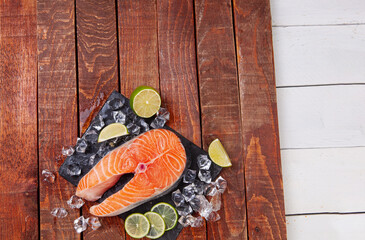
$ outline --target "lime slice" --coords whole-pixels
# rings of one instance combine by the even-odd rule
[[[128,216],[125,221],[125,229],[128,234],[129,235],[134,238],[141,238],[145,237],[148,233],[150,229],[150,225],[149,221],[145,215],[139,213],[135,213]]]
[[[159,109],[161,104],[161,98],[159,94],[154,88],[146,86],[138,86],[133,92],[130,98],[130,105],[131,107],[137,115],[144,118],[148,118],[153,116]]]
[[[219,139],[216,139],[212,141],[209,146],[208,151],[209,156],[213,162],[222,167],[228,167],[232,166],[231,160],[230,159],[222,144]]]
[[[176,225],[178,220],[178,215],[175,208],[171,205],[167,203],[161,202],[163,203],[159,203],[152,207],[151,211],[154,212],[158,213],[164,219],[166,226],[166,231],[173,229]]]
[[[147,235],[145,236],[151,239],[155,239],[161,237],[165,232],[166,227],[165,223],[163,219],[158,213],[152,212],[146,212],[144,215],[146,216],[150,223],[150,229]]]
[[[98,140],[98,142],[102,142],[113,138],[122,136],[128,134],[128,130],[127,130],[126,126],[120,123],[113,123],[108,125],[104,128],[103,128],[99,135]]]

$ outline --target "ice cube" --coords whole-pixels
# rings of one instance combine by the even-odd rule
[[[93,125],[93,126],[96,130],[100,131],[105,125],[103,118],[101,115],[98,115],[95,119]]]
[[[75,163],[73,163],[69,165],[67,169],[67,174],[71,176],[79,176],[81,173],[81,169],[79,165]]]
[[[84,217],[82,216],[74,220],[74,229],[75,229],[77,233],[80,233],[86,230],[87,228],[87,223]]]
[[[207,183],[211,183],[211,174],[209,170],[205,170],[201,169],[202,170],[199,170],[198,176],[200,180]]]
[[[98,139],[98,133],[94,130],[88,130],[83,136],[84,139],[88,142],[92,143],[96,143]]]
[[[199,201],[199,209],[197,210],[201,216],[205,218],[209,216],[209,215],[212,211],[212,204],[204,197],[206,196],[200,195],[196,195],[195,198],[197,198]]]
[[[186,183],[193,183],[196,177],[196,170],[194,170],[188,169],[185,173],[183,178],[183,182]]]
[[[116,110],[122,108],[125,102],[125,99],[123,98],[119,99],[113,99],[109,101],[108,102],[109,106],[114,110]]]
[[[227,185],[227,181],[222,177],[220,176],[216,179],[215,184],[217,188],[220,193],[224,193],[225,189],[226,191]]]
[[[137,125],[133,123],[129,123],[126,127],[127,127],[129,133],[137,135],[140,133],[140,127]]]
[[[196,217],[191,221],[190,226],[193,227],[202,227],[204,225],[204,221],[202,217],[201,216],[197,216],[199,217]]]
[[[141,131],[144,132],[146,132],[150,130],[150,128],[148,124],[142,119],[141,119],[139,123],[141,127]]]
[[[65,218],[68,214],[68,213],[64,208],[60,207],[61,208],[56,208],[52,209],[51,214],[52,215],[55,217],[60,218]]]
[[[204,191],[204,195],[208,196],[212,196],[216,195],[218,191],[216,187],[215,183],[210,183],[206,185]]]
[[[195,192],[196,193],[202,195],[200,194],[204,194],[205,186],[206,188],[206,183],[203,182],[199,180],[195,180],[193,184]]]
[[[89,165],[92,166],[94,165],[95,161],[95,159],[96,155],[91,155],[89,158]]]
[[[183,188],[183,192],[182,193],[185,199],[185,201],[189,202],[190,200],[194,198],[195,194],[195,189],[193,185],[191,184]]]
[[[74,152],[74,151],[73,147],[69,146],[70,147],[63,147],[62,150],[62,155],[67,156],[71,156]]]
[[[126,115],[121,111],[113,111],[113,117],[114,121],[118,123],[125,124],[126,120]]]
[[[163,128],[163,127],[165,124],[167,120],[164,118],[160,116],[158,116],[152,121],[151,126],[151,127],[156,129],[159,128]]]
[[[83,199],[75,195],[74,195],[67,201],[67,205],[68,204],[70,208],[74,209],[77,208],[77,209],[81,208],[84,204],[85,202],[82,200]]]
[[[209,169],[211,165],[211,161],[208,157],[207,155],[202,155],[202,154],[197,157],[197,161],[199,169],[207,170]]]
[[[219,211],[221,207],[221,193],[219,192],[217,192],[211,199],[210,203],[212,204],[213,210],[214,211]]]
[[[79,138],[78,137],[77,143],[76,152],[81,153],[85,153],[85,152],[87,148],[87,144],[85,139]]]
[[[86,219],[87,224],[94,230],[99,229],[97,228],[101,227],[101,224],[98,218],[96,217],[90,217]]]
[[[107,146],[107,142],[102,142],[104,143],[101,143],[97,152],[97,155],[101,157],[103,157],[107,154],[108,150],[107,152],[108,149]]]
[[[189,203],[192,208],[194,211],[198,212],[201,207],[201,201],[199,197],[195,196],[195,197],[191,199]]]
[[[185,203],[184,203],[181,205],[176,207],[176,209],[179,215],[182,216],[186,216],[192,213],[193,211],[190,205],[189,205]]]
[[[216,212],[212,211],[214,212],[212,212],[206,217],[205,217],[207,221],[214,222],[219,220],[220,219],[220,215]]]
[[[188,214],[190,215],[182,216],[180,217],[178,221],[183,227],[187,227],[193,223],[195,219],[192,215]]]
[[[163,108],[161,107],[158,111],[156,115],[156,116],[161,117],[165,119],[166,119],[167,122],[170,118],[170,114],[169,111],[165,108]]]
[[[176,206],[181,206],[185,201],[184,197],[179,189],[178,189],[172,193],[172,199]]]
[[[54,183],[55,179],[55,175],[50,171],[48,169],[44,169],[43,171],[42,169],[42,173],[43,181],[45,181],[50,183]]]

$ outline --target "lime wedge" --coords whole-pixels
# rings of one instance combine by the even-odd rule
[[[137,239],[145,237],[148,233],[150,229],[150,225],[149,221],[146,216],[143,215],[139,213],[135,213],[128,216],[125,221],[125,229],[128,234],[132,237]]]
[[[232,165],[231,161],[227,153],[219,139],[216,139],[212,141],[209,146],[208,151],[209,156],[213,162],[222,167],[228,167],[232,166]]]
[[[154,88],[146,86],[138,86],[133,92],[130,98],[130,105],[131,107],[137,115],[144,118],[148,118],[153,116],[159,109],[161,105],[161,98],[159,94]]]
[[[113,123],[108,125],[104,128],[103,128],[99,135],[98,140],[98,142],[102,142],[113,138],[122,136],[128,134],[128,130],[127,130],[126,126],[120,123]]]
[[[154,212],[158,213],[164,219],[166,226],[166,231],[173,229],[176,225],[178,220],[178,215],[175,208],[171,205],[167,203],[162,202],[157,204],[152,207],[151,211]]]
[[[152,212],[146,212],[144,215],[146,216],[150,223],[150,229],[147,235],[145,236],[151,239],[155,239],[161,237],[165,232],[166,227],[165,223],[163,219],[158,213]]]

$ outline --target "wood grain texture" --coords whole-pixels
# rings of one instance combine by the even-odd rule
[[[80,235],[75,232],[73,226],[73,220],[80,216],[80,211],[77,209],[70,209],[66,202],[75,193],[75,188],[56,173],[62,161],[55,160],[60,157],[62,146],[74,145],[78,134],[76,65],[75,52],[75,16],[74,1],[70,0],[59,0],[55,1],[37,0],[38,62],[38,119],[39,127],[38,131],[39,145],[39,169],[40,233],[41,239],[80,239]],[[51,210],[57,207],[64,207],[68,212],[68,216],[63,219],[57,219],[50,214]],[[51,184],[47,182],[43,181],[41,174],[43,169],[47,169],[55,173],[56,177],[55,183]]]
[[[196,61],[195,42],[194,23],[193,2],[188,0],[176,1],[161,0],[157,2],[158,22],[159,69],[160,75],[160,89],[162,101],[170,112],[170,120],[168,125],[179,132],[188,139],[201,147],[201,137],[199,103],[197,82]],[[184,228],[177,239],[206,239],[206,228],[204,224],[204,227],[198,228]]]
[[[117,35],[117,22],[115,0],[94,1],[84,0],[76,0],[76,7],[77,39],[78,50],[79,92],[79,104],[81,133],[87,128],[91,120],[100,109],[102,105],[113,90],[118,90],[118,70]],[[119,217],[113,217],[100,219],[103,227],[94,232],[89,228],[83,235],[83,239],[121,239],[124,235],[124,225]],[[82,212],[85,217],[89,216],[89,209],[92,204],[88,202],[83,208]]]
[[[146,0],[141,0],[137,1],[131,0],[120,0],[118,3],[118,15],[119,43],[120,65],[120,81],[121,93],[129,97],[135,88],[141,85],[153,86],[155,89],[159,89],[158,57],[157,36],[157,16],[156,1]]]
[[[279,118],[279,128],[282,135],[280,142],[281,147],[285,149],[294,148],[317,148],[342,147],[365,146],[365,110],[362,103],[365,103],[365,85],[350,85],[346,86],[331,86],[313,87],[291,88],[282,88],[277,90]]]
[[[218,137],[222,142],[231,158],[233,166],[223,170],[221,175],[228,181],[228,186],[227,191],[223,196],[222,208],[219,212],[222,218],[220,221],[213,223],[208,222],[208,239],[247,239],[246,207],[245,196],[245,188],[243,158],[243,147],[241,133],[239,92],[236,59],[233,30],[231,1],[225,0],[224,1],[218,0],[211,1],[203,0],[195,1],[195,8],[198,72],[199,80],[203,146],[207,150],[211,141]]]
[[[80,126],[83,132],[88,126],[91,120],[100,109],[102,103],[110,94],[114,90],[118,90],[118,67],[116,23],[116,10],[115,1],[111,0],[103,0],[99,1],[95,0],[76,0],[77,43],[78,51],[78,70],[79,92],[80,122]]]
[[[313,149],[294,149],[281,151],[282,157],[283,175],[285,202],[286,214],[294,214],[317,213],[330,212],[334,213],[339,212],[365,212],[365,191],[359,191],[365,184],[365,163],[364,159],[365,153],[365,147],[357,147],[355,148],[335,148]]]
[[[38,239],[38,207],[37,201],[38,189],[37,126],[37,77],[36,60],[37,56],[36,33],[36,6],[35,1],[20,1],[1,1],[0,6],[0,114],[0,174],[1,178],[0,189],[0,200],[1,204],[0,211],[0,239]]]
[[[277,27],[273,28],[273,36],[275,67],[275,73],[277,81],[276,86],[288,86],[330,84],[343,84],[360,83],[365,84],[365,53],[365,25],[347,25],[345,26],[324,26],[302,27]]]
[[[277,118],[275,84],[272,46],[270,4],[268,0],[234,0],[234,15],[239,78],[242,124],[242,131],[244,150],[247,209],[248,231],[249,239],[286,239],[286,234],[282,176],[281,172],[280,153]]]

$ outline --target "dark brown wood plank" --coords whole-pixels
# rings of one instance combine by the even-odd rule
[[[282,176],[281,171],[280,152],[277,117],[276,92],[274,73],[270,4],[269,0],[234,0],[234,14],[240,91],[242,130],[244,150],[248,229],[249,239],[286,239],[286,231]]]
[[[118,70],[116,12],[115,0],[76,0],[76,7],[77,40],[78,58],[78,69],[80,125],[81,134],[87,128],[91,120],[113,90],[118,90]],[[89,229],[83,233],[83,239],[121,239],[124,235],[124,225],[119,217],[101,218],[102,227],[96,231]],[[89,209],[92,204],[88,202],[82,210],[82,214],[86,217],[90,216]]]
[[[232,167],[224,169],[221,175],[228,181],[228,187],[222,198],[222,207],[219,213],[221,216],[221,220],[213,223],[208,222],[208,239],[247,239],[246,210],[243,156],[243,147],[241,133],[239,88],[238,83],[232,16],[231,0],[196,0],[195,5],[196,33],[197,43],[197,54],[200,94],[203,146],[207,150],[210,142],[216,138],[221,140],[232,160]]]
[[[22,1],[1,1],[0,6],[0,103],[0,144],[1,148],[0,155],[0,174],[1,178],[0,189],[0,200],[2,204],[0,211],[0,239],[38,239],[38,206],[37,202],[38,188],[37,176],[38,172],[37,143],[37,80],[36,55],[37,51],[36,42],[36,5],[34,1]]]
[[[118,3],[119,50],[120,58],[120,71],[121,93],[124,93],[128,98],[135,88],[141,85],[153,86],[155,89],[159,89],[158,59],[157,36],[157,21],[156,2],[149,0],[142,0],[138,1],[130,0],[120,0]]]
[[[160,77],[160,89],[163,102],[170,112],[170,118],[169,125],[190,140],[201,147],[201,139],[200,118],[197,80],[196,65],[195,40],[194,24],[193,1],[186,0],[178,1],[161,0],[157,2],[158,22],[159,65]],[[184,228],[178,239],[206,239],[206,226],[199,228]]]
[[[80,114],[80,127],[83,133],[92,119],[99,110],[102,105],[101,103],[105,100],[113,90],[118,90],[118,68],[116,22],[116,10],[115,1],[111,0],[91,0],[76,0],[77,45],[78,51],[79,102]]]
[[[59,0],[55,1],[37,0],[38,60],[38,117],[39,128],[38,132],[39,144],[39,169],[40,179],[39,183],[40,219],[40,231],[41,239],[80,239],[80,234],[77,234],[73,227],[73,220],[79,217],[80,213],[79,209],[70,209],[66,202],[75,192],[74,187],[64,179],[56,174],[56,181],[52,184],[42,181],[41,173],[44,168],[56,173],[62,161],[56,161],[60,156],[62,147],[75,144],[78,133],[77,100],[75,46],[75,12],[73,0]],[[69,213],[67,217],[63,219],[58,219],[53,217],[49,212],[56,207],[64,207]]]
[[[156,90],[159,90],[158,56],[157,37],[157,20],[156,3],[155,1],[145,0],[136,1],[132,0],[120,0],[118,3],[118,18],[119,40],[120,72],[120,89],[121,93],[128,97],[129,97],[135,88],[141,85],[153,86]],[[126,234],[126,239],[134,239]]]

